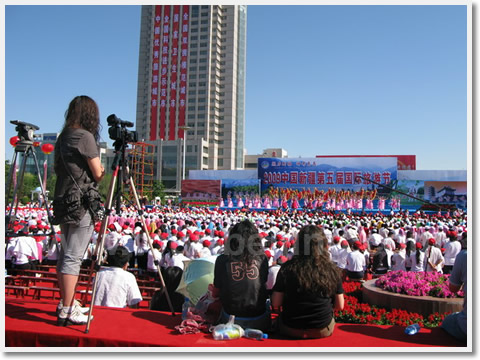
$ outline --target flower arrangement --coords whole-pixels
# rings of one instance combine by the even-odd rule
[[[383,325],[395,325],[405,327],[412,324],[417,323],[422,327],[426,327],[430,328],[440,326],[443,320],[448,313],[436,313],[429,315],[426,319],[420,314],[398,309],[394,309],[390,311],[363,303],[361,303],[361,284],[356,282],[345,282],[343,285],[345,293],[345,304],[343,310],[335,310],[334,315],[336,323],[370,324]]]
[[[405,294],[411,296],[429,296],[443,298],[450,298],[463,297],[464,295],[463,291],[456,293],[451,292],[448,287],[448,281],[449,275],[442,274],[437,272],[425,272],[391,271],[376,280],[375,285],[380,288],[387,291],[399,294]]]

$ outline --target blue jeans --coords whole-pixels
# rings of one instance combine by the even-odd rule
[[[248,328],[261,330],[264,332],[270,332],[272,324],[271,319],[271,315],[270,306],[266,306],[266,310],[265,313],[260,315],[256,317],[239,317],[235,316],[234,323],[240,326],[244,329]],[[218,322],[218,324],[225,324],[228,322],[230,315],[228,314],[222,309]]]
[[[464,333],[460,327],[458,323],[458,317],[460,316],[460,312],[457,312],[446,316],[442,323],[441,328],[443,329],[452,336],[456,338],[458,340],[465,342],[467,341],[467,334]]]

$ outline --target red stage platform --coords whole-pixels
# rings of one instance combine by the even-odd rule
[[[93,311],[94,318],[91,324],[89,334],[85,334],[85,326],[57,327],[55,311],[56,302],[43,300],[35,301],[5,297],[5,341],[6,351],[14,351],[18,347],[165,347],[181,347],[188,351],[194,351],[193,347],[236,348],[256,348],[266,348],[273,347],[272,351],[298,351],[298,348],[310,348],[309,351],[340,351],[345,348],[445,347],[459,347],[455,351],[465,351],[466,347],[438,328],[432,330],[422,329],[420,333],[412,336],[405,335],[402,327],[394,326],[361,325],[351,324],[337,324],[333,335],[329,338],[313,340],[291,340],[274,335],[263,341],[258,341],[244,338],[230,341],[215,341],[210,334],[203,333],[187,335],[180,334],[173,328],[181,322],[181,315],[172,316],[170,313],[138,309],[118,309],[102,307],[95,307]]]

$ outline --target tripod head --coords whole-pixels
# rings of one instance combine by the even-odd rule
[[[33,124],[16,120],[11,120],[10,123],[16,125],[15,130],[17,131],[17,135],[19,139],[15,146],[15,152],[24,152],[28,146],[33,146],[35,138],[35,133],[34,135],[35,130],[39,130],[39,127]]]

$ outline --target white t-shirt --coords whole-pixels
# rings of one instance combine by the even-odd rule
[[[142,301],[143,299],[134,275],[117,267],[101,267],[96,276],[97,286],[97,291],[94,304],[96,306],[102,306],[124,308],[128,305],[129,306],[135,305]]]
[[[461,249],[461,243],[458,241],[454,241],[452,242],[448,242],[445,246],[445,251],[444,255],[445,261],[445,265],[452,266],[454,265],[456,256],[460,253]]]
[[[158,269],[157,267],[154,263],[154,260],[156,259],[157,260],[160,262],[162,258],[162,254],[159,250],[154,248],[153,251],[154,251],[153,256],[151,250],[148,251],[147,260],[147,269],[154,272],[157,271],[158,273]]]
[[[359,272],[364,270],[366,264],[365,263],[365,258],[363,254],[359,251],[355,250],[349,253],[348,254],[346,260],[346,268],[348,271],[355,272]]]
[[[275,266],[271,266],[268,271],[268,277],[266,285],[266,289],[269,290],[271,290],[275,284],[276,279],[279,269],[280,271],[281,266],[279,265],[273,265]]]
[[[421,272],[425,270],[424,269],[425,253],[422,251],[420,251],[420,254],[418,263],[417,264],[416,257],[416,251],[412,251],[409,258],[411,265],[411,271],[417,272]]]

